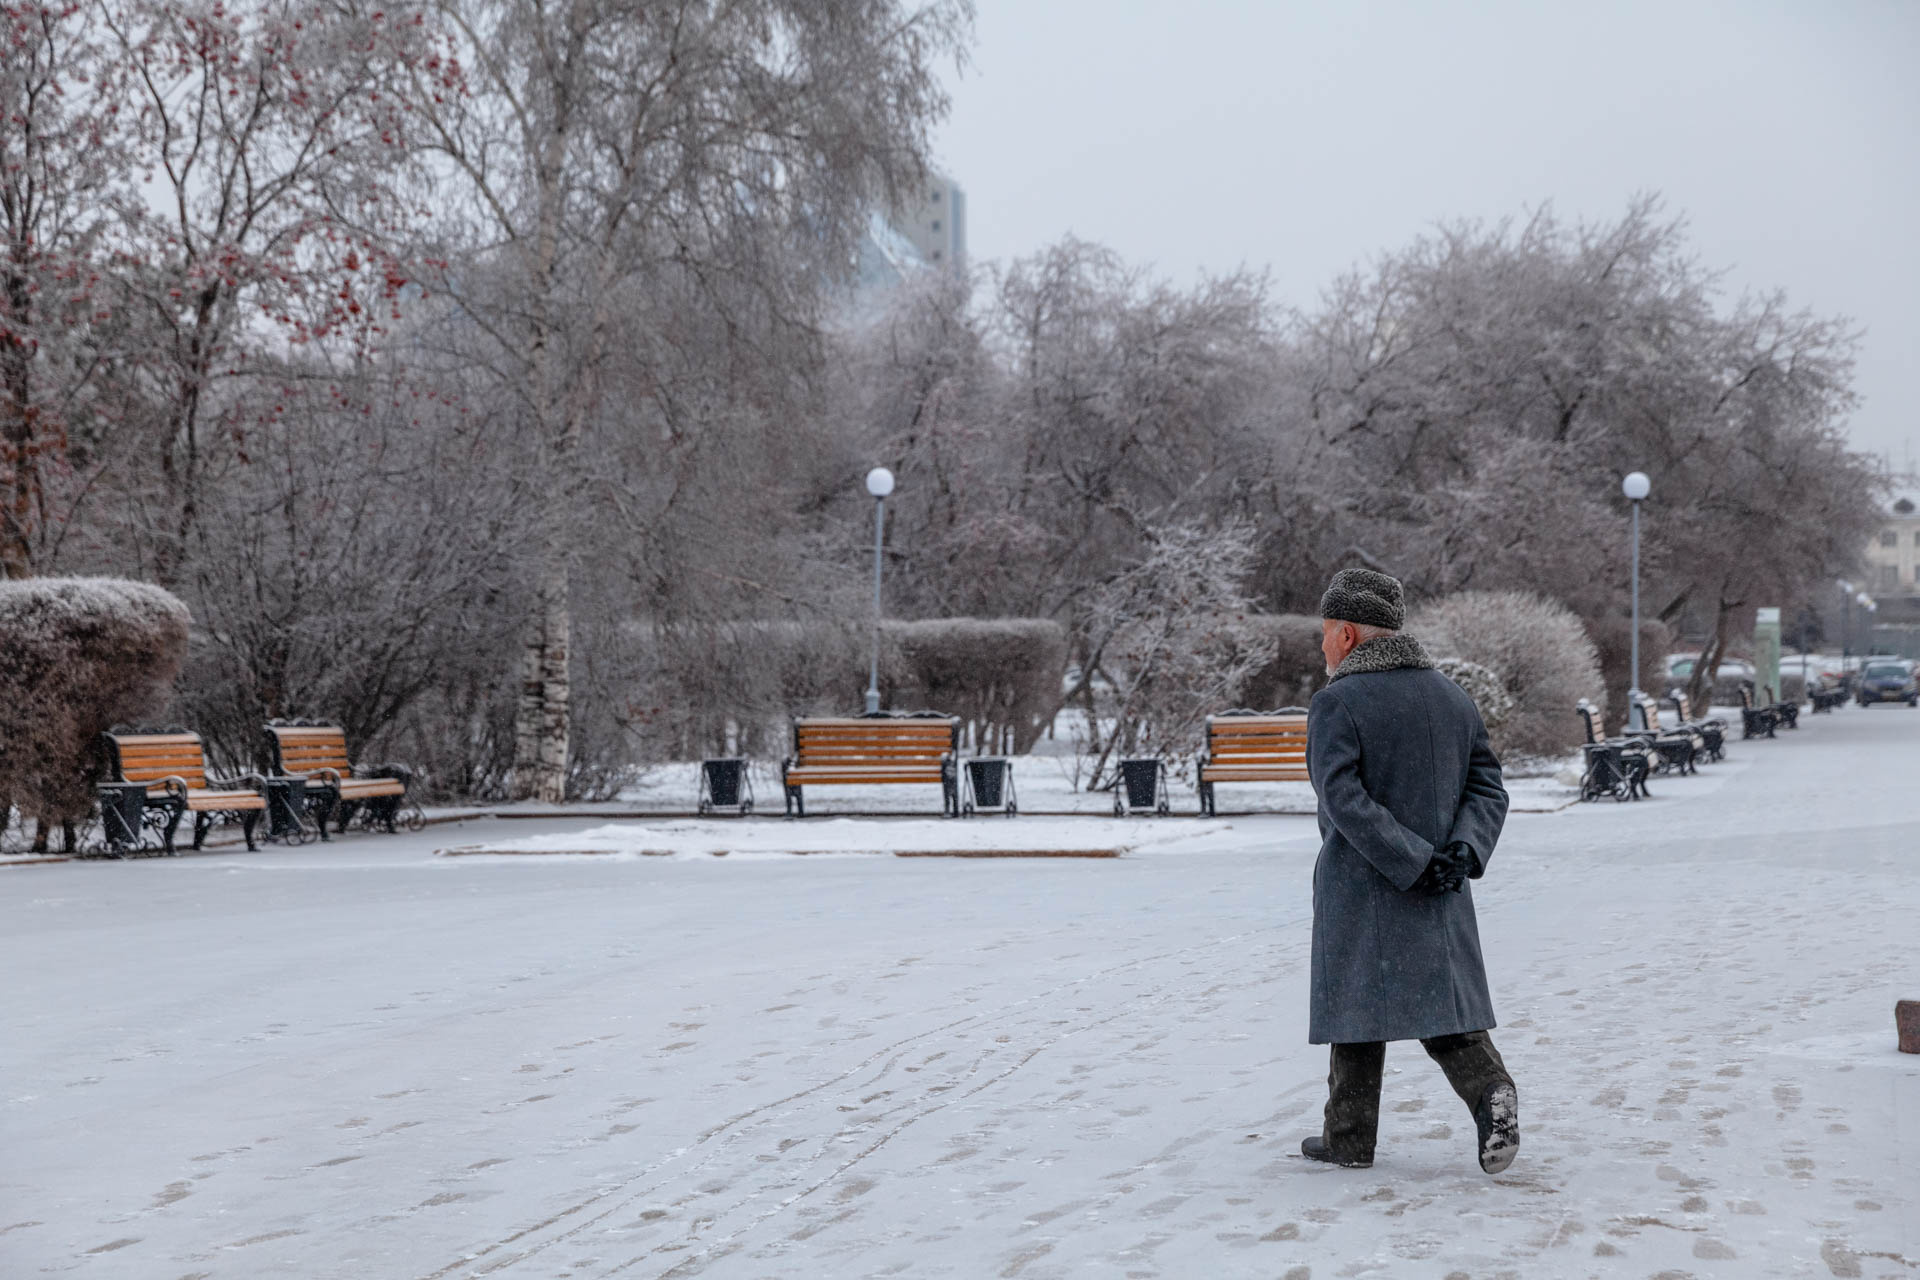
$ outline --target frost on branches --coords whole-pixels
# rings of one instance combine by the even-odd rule
[[[1106,784],[1113,753],[1156,752],[1181,765],[1192,755],[1205,715],[1230,705],[1248,677],[1274,658],[1275,639],[1250,619],[1255,607],[1241,592],[1254,563],[1253,529],[1237,521],[1214,529],[1194,522],[1145,527],[1146,555],[1102,585],[1094,596],[1088,628],[1090,642],[1084,689],[1094,673],[1103,674],[1113,687],[1113,705],[1109,721],[1094,720],[1092,790]]]

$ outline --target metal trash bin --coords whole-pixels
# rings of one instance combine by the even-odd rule
[[[1010,817],[1017,813],[1010,759],[1003,757],[976,757],[966,760],[966,792],[962,806],[962,816],[968,816],[977,811],[1000,810]]]
[[[147,783],[104,783],[97,788],[102,821],[103,834],[109,849],[117,854],[141,848],[144,835],[144,815]]]
[[[733,809],[742,815],[751,813],[753,806],[752,791],[747,759],[742,757],[711,758],[702,762],[698,811],[702,816],[720,809]]]
[[[1130,813],[1151,812],[1164,817],[1171,810],[1164,785],[1165,763],[1157,757],[1122,759],[1119,764],[1120,774],[1114,804],[1115,816],[1125,816]]]
[[[267,777],[265,787],[266,793],[268,824],[267,838],[284,840],[293,844],[305,843],[312,835],[304,823],[307,781],[304,777]]]

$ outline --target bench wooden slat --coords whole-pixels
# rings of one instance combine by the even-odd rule
[[[1225,768],[1205,766],[1201,775],[1203,781],[1211,782],[1234,781],[1310,781],[1309,771],[1303,766],[1293,767],[1271,766],[1267,767]]]
[[[818,762],[841,761],[852,763],[866,761],[879,763],[939,760],[948,754],[944,748],[938,751],[923,751],[841,750],[825,751],[803,749],[801,757],[809,763]]]
[[[405,794],[405,784],[397,778],[375,778],[359,779],[343,778],[340,789],[343,800],[363,799],[384,796],[399,796]]]
[[[1250,742],[1243,739],[1215,744],[1214,755],[1268,756],[1282,754],[1303,754],[1305,750],[1304,740],[1296,739]]]
[[[812,785],[913,784],[939,784],[945,780],[939,772],[917,773],[877,772],[849,772],[826,769],[803,770],[798,768],[787,775],[787,786]]]
[[[264,810],[266,805],[265,797],[256,792],[250,791],[189,788],[187,796],[187,809],[194,812]]]
[[[802,730],[811,729],[869,729],[875,733],[911,733],[915,731],[932,731],[936,733],[951,733],[953,720],[947,716],[920,716],[920,718],[892,720],[884,716],[807,716],[802,720],[795,720],[792,726]]]

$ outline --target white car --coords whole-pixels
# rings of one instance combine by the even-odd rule
[[[1740,659],[1722,658],[1717,669],[1717,678],[1732,678],[1752,681],[1755,677],[1755,669],[1751,663]],[[1671,655],[1668,659],[1668,677],[1676,681],[1682,681],[1690,679],[1699,656],[1694,654]]]

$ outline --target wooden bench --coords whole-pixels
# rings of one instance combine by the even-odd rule
[[[1723,760],[1726,722],[1718,717],[1695,718],[1691,703],[1684,691],[1677,688],[1669,692],[1667,700],[1675,712],[1679,728],[1692,732],[1701,739],[1703,752],[1710,761]]]
[[[1783,718],[1773,706],[1759,707],[1755,705],[1753,685],[1744,681],[1741,686],[1743,729],[1743,739],[1759,737],[1775,738],[1776,728],[1783,722]]]
[[[200,849],[215,817],[223,814],[240,820],[249,851],[256,848],[254,829],[266,807],[263,779],[253,774],[226,780],[208,775],[202,740],[198,734],[180,731],[157,733],[111,732],[104,735],[112,773],[119,784],[145,784],[143,807],[161,812],[160,838],[165,854],[176,855],[175,834],[183,815],[194,814],[193,849]],[[109,844],[123,851],[138,834],[127,824]],[[114,786],[103,787],[103,806]]]
[[[1660,724],[1659,704],[1652,698],[1641,692],[1639,702],[1647,727],[1642,730],[1627,729],[1623,734],[1625,738],[1641,741],[1654,752],[1657,762],[1654,767],[1657,772],[1685,774],[1697,772],[1695,758],[1706,750],[1703,738],[1685,725],[1669,731]]]
[[[1198,788],[1202,815],[1214,815],[1214,785],[1224,782],[1309,781],[1306,756],[1308,716],[1303,708],[1287,708],[1265,713],[1232,711],[1206,717],[1206,741],[1198,772]]]
[[[1580,785],[1580,799],[1585,802],[1610,794],[1618,801],[1637,800],[1649,794],[1645,784],[1651,768],[1651,751],[1646,742],[1629,737],[1602,739],[1599,735],[1599,710],[1587,698],[1580,698],[1575,708],[1585,727],[1586,741],[1583,745],[1585,765]]]
[[[413,831],[424,825],[424,815],[416,804],[406,803],[412,772],[399,765],[363,766],[357,773],[349,760],[343,728],[337,725],[307,722],[270,722],[265,728],[273,770],[280,776],[303,779],[315,805],[322,839],[327,839],[328,821],[337,821],[336,831],[344,833],[352,819],[363,810],[368,824],[379,823],[391,834],[401,820]]]
[[[803,787],[820,785],[937,784],[941,789],[945,817],[959,814],[957,767],[960,718],[938,714],[866,717],[797,719],[794,723],[794,754],[782,764],[787,816],[804,817]]]
[[[1796,729],[1800,707],[1799,702],[1784,699],[1777,694],[1773,686],[1766,686],[1771,699],[1777,722],[1790,729]]]

